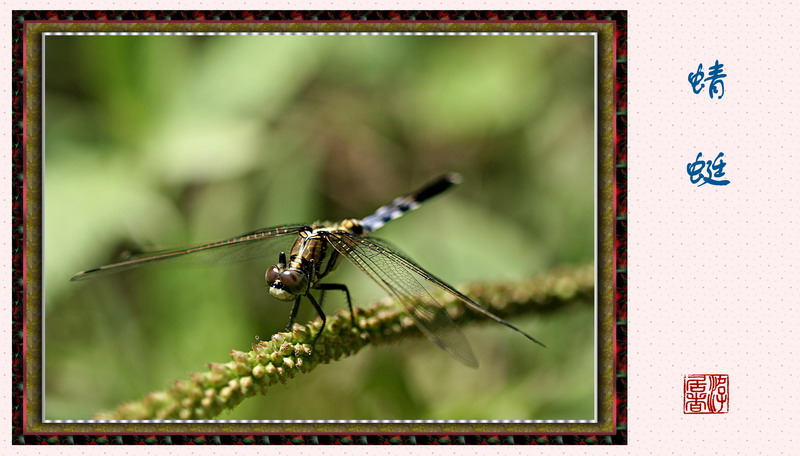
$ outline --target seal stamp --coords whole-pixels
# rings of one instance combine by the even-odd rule
[[[729,378],[727,374],[691,374],[684,377],[684,404],[683,408],[684,414],[713,414],[728,413],[729,409]]]

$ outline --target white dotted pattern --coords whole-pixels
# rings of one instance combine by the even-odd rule
[[[793,22],[793,5],[782,2],[713,2],[697,0],[676,2],[607,2],[601,5],[584,2],[494,2],[496,9],[616,8],[629,10],[628,38],[629,164],[629,446],[613,449],[618,454],[790,455],[796,452],[791,419],[798,409],[796,332],[800,242],[797,228],[800,164],[797,150],[800,101],[796,84],[800,67],[800,43]],[[731,382],[731,412],[725,415],[683,415],[682,410],[682,377],[692,373],[727,373]],[[376,6],[365,2],[341,2],[331,5],[295,1],[287,4],[235,3],[92,2],[59,6],[64,9],[170,9],[280,8],[289,9],[368,9]],[[454,453],[485,454],[487,447],[308,447],[271,447],[270,452],[302,454],[341,454],[358,450],[362,454]],[[725,152],[728,187],[691,186],[685,167],[699,152],[709,155]],[[231,448],[166,447],[61,447],[49,449],[51,454],[227,454]],[[725,97],[719,100],[692,93],[686,77],[702,63],[706,69],[716,60],[725,65]],[[10,125],[10,46],[3,46],[2,57],[3,125]],[[0,346],[6,362],[1,381],[5,391],[10,391],[10,326],[5,325]],[[0,256],[7,272],[10,256],[10,220],[4,217]],[[10,214],[10,174],[2,175],[2,213]],[[10,276],[8,272],[2,286],[3,315],[10,315]],[[10,446],[10,412],[0,415],[3,447]],[[491,447],[493,454],[529,454],[530,447]],[[596,454],[599,448],[563,447],[557,453]],[[437,8],[461,9],[487,7],[442,1]],[[429,9],[432,5],[407,2],[391,6],[396,9]],[[11,454],[38,454],[38,448],[14,446]],[[266,448],[238,448],[237,454],[263,454]],[[1,23],[4,37],[11,37],[9,20]],[[47,8],[53,5],[31,3],[12,7]],[[3,396],[3,410],[11,410],[9,394]],[[10,144],[10,131],[0,129],[5,144]],[[4,147],[4,163],[10,163],[10,148]]]

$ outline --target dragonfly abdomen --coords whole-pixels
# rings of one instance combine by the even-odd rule
[[[363,227],[368,231],[375,231],[391,220],[397,219],[407,212],[416,209],[423,202],[445,191],[454,185],[460,183],[462,177],[457,173],[449,173],[440,177],[421,189],[415,192],[395,198],[392,202],[377,209],[373,214],[363,218],[360,222]]]

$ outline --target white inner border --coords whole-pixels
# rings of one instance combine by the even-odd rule
[[[81,35],[104,36],[115,36],[126,35],[139,36],[160,35],[169,36],[184,35],[207,36],[252,36],[256,35],[291,36],[307,36],[311,35],[334,36],[521,36],[593,36],[594,56],[594,176],[594,276],[595,280],[594,295],[594,378],[594,420],[588,420],[51,420],[43,419],[43,423],[299,423],[303,424],[316,423],[376,423],[380,424],[435,423],[486,423],[490,424],[561,423],[598,423],[598,380],[598,332],[599,328],[598,313],[598,225],[598,133],[598,32],[592,32],[140,32],[43,32],[42,37],[42,90],[41,94],[42,106],[42,158],[41,163],[42,175],[41,184],[43,196],[46,181],[45,177],[45,100],[46,74],[45,70],[46,40],[47,36],[77,36]],[[42,396],[42,417],[46,416],[45,411],[45,365],[43,361],[41,386]],[[45,360],[45,312],[42,311],[42,360]],[[42,275],[42,290],[46,289]],[[44,264],[44,248],[42,254],[42,264]],[[44,308],[44,296],[42,296],[42,308]],[[42,220],[46,216],[43,209]],[[44,238],[41,245],[44,246]]]

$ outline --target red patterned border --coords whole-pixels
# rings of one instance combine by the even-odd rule
[[[525,445],[552,444],[627,444],[627,12],[623,11],[208,11],[13,11],[12,16],[12,227],[12,385],[12,439],[15,444],[163,444],[211,445],[228,444],[404,444],[408,445],[521,444]],[[615,124],[615,218],[614,236],[616,273],[614,289],[616,320],[615,342],[616,386],[616,433],[612,435],[393,435],[255,435],[233,434],[205,435],[176,434],[172,435],[96,435],[66,434],[52,435],[26,434],[23,427],[24,411],[24,280],[25,211],[24,178],[24,98],[23,31],[25,21],[55,21],[239,21],[246,20],[269,21],[477,21],[614,21],[616,31],[615,96],[616,109]]]

